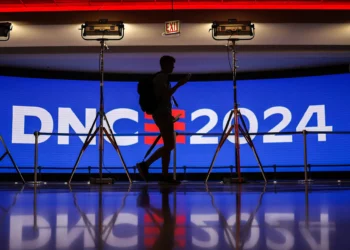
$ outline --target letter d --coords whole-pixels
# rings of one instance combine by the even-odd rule
[[[25,116],[33,116],[39,118],[41,125],[40,132],[52,133],[53,129],[53,120],[49,112],[44,109],[39,107],[21,106],[13,106],[13,110],[12,133],[12,143],[27,144],[35,144],[35,139],[33,134],[35,130],[28,134],[25,134]],[[38,142],[41,143],[49,139],[50,135],[41,135]]]

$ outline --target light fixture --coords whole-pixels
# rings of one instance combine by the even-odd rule
[[[251,21],[238,21],[235,19],[230,19],[227,21],[214,21],[212,25],[212,35],[213,39],[218,40],[234,40],[232,39],[241,40],[251,40],[254,36],[254,24],[251,23]]]
[[[101,37],[101,39],[108,40],[121,40],[124,36],[124,25],[122,21],[108,21],[108,19],[101,19],[97,22],[92,22],[88,21],[84,23],[81,27],[81,35],[83,39],[88,40],[99,40],[95,38]],[[87,37],[92,37],[89,39],[85,38]]]
[[[124,24],[120,21],[116,22],[108,21],[108,19],[101,19],[97,22],[87,22],[82,25],[81,35],[84,40],[95,41],[99,41],[100,45],[99,67],[100,79],[100,108],[96,115],[94,121],[89,130],[88,134],[73,168],[68,184],[71,184],[73,176],[77,168],[83,153],[95,136],[99,138],[99,178],[90,178],[89,184],[111,184],[115,181],[111,178],[103,178],[104,151],[104,136],[106,136],[116,151],[118,153],[125,171],[130,183],[132,183],[127,167],[123,158],[114,134],[114,132],[108,120],[105,112],[104,97],[104,51],[109,49],[105,41],[120,40],[124,37]],[[99,117],[99,124],[96,128],[97,122]],[[107,124],[106,128],[104,124]]]
[[[11,23],[7,22],[3,23],[0,23],[0,41],[8,41],[10,38],[10,31],[11,31],[13,27]]]
[[[242,135],[253,151],[264,180],[266,184],[267,181],[264,170],[257,152],[242,115],[238,107],[237,94],[237,83],[236,70],[238,67],[236,64],[237,61],[236,56],[236,42],[240,40],[251,40],[255,37],[254,26],[250,21],[243,21],[239,22],[235,19],[230,19],[226,22],[222,22],[214,21],[211,28],[213,40],[227,40],[227,48],[231,48],[232,52],[232,66],[230,61],[230,67],[232,67],[233,81],[233,96],[234,106],[230,113],[223,132],[211,163],[205,182],[207,182],[215,162],[217,155],[225,141],[229,136],[232,130],[234,132],[235,148],[235,165],[237,174],[237,178],[230,178],[228,183],[244,183],[245,179],[241,177],[240,162],[240,135]],[[234,118],[234,124],[230,125],[231,122]],[[224,183],[226,182],[224,177]]]

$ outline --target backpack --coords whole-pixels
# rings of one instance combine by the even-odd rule
[[[151,77],[147,77],[142,79],[138,82],[137,91],[139,95],[139,104],[143,112],[145,112],[150,115],[154,113],[158,106],[158,104],[153,85],[153,81],[154,77],[159,73],[152,75]]]

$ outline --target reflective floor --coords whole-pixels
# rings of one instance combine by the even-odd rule
[[[270,184],[266,186],[261,184],[225,185],[212,183],[206,186],[202,183],[188,183],[175,187],[167,187],[156,184],[125,184],[107,186],[77,185],[68,186],[63,184],[34,186],[8,185],[0,184],[0,225],[1,249],[176,249],[271,249],[276,250],[299,249],[330,249],[350,249],[349,233],[350,229],[350,184],[342,183],[304,185],[296,183]]]

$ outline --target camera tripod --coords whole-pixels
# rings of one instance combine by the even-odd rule
[[[104,136],[105,134],[113,147],[117,152],[119,156],[127,176],[130,183],[132,182],[127,168],[119,147],[113,134],[113,130],[112,130],[105,113],[104,108],[104,50],[109,48],[108,47],[105,42],[105,41],[109,39],[98,39],[100,42],[100,78],[101,76],[100,83],[100,109],[95,118],[80,152],[73,169],[68,183],[70,184],[72,180],[74,174],[81,158],[84,152],[93,139],[98,133],[99,137],[99,178],[94,181],[99,184],[106,183],[110,183],[111,181],[107,179],[102,178],[103,159],[104,141]],[[98,118],[100,118],[100,124],[92,134],[93,128],[94,128]],[[104,121],[107,123],[108,131],[104,126]]]
[[[261,162],[256,150],[253,142],[250,136],[242,115],[239,109],[238,110],[237,95],[236,68],[236,52],[235,47],[237,39],[228,39],[231,43],[230,47],[232,51],[233,65],[232,64],[233,72],[233,79],[234,101],[234,109],[231,111],[218,145],[211,163],[205,182],[207,182],[211,173],[214,163],[218,154],[224,143],[230,134],[232,130],[234,131],[235,145],[235,162],[236,170],[238,178],[230,180],[233,182],[242,183],[246,181],[241,177],[240,164],[240,149],[239,134],[241,133],[248,144],[251,148],[254,154],[265,182],[267,182]],[[232,116],[234,116],[234,124],[231,125],[229,129],[228,128],[231,121]]]

